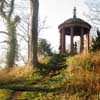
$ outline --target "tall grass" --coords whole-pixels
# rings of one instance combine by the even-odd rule
[[[86,91],[90,93],[100,93],[100,53],[99,51],[95,53],[93,52],[92,52],[88,54],[80,54],[68,59],[67,63],[69,64],[69,65],[66,71],[68,78],[70,82],[70,86],[71,85],[77,88],[77,89]]]
[[[18,83],[24,80],[25,80],[29,79],[34,71],[31,67],[25,66],[21,67],[19,67],[9,68],[5,69],[7,68],[0,70],[0,83],[10,83],[15,82],[16,83],[17,82]]]
[[[81,67],[86,69],[90,69],[94,68],[97,69],[95,68],[100,68],[100,52],[98,51],[99,52],[94,53],[96,52],[92,52],[87,54],[79,54],[73,57],[71,57],[66,61],[68,61],[68,65],[71,67],[78,68],[76,67]]]
[[[48,57],[40,59],[41,67],[41,69],[45,69],[45,71],[43,70],[38,71],[34,70],[29,67],[16,67],[12,69],[5,69],[0,71],[0,83],[4,82],[9,83],[19,83],[20,85],[20,82],[29,79],[27,80],[31,80],[31,82],[28,82],[30,86],[34,84],[34,86],[36,86],[50,89],[54,88],[54,91],[50,92],[46,91],[48,92],[39,91],[41,92],[26,92],[28,91],[23,92],[19,95],[18,99],[21,99],[26,100],[24,99],[31,100],[100,100],[100,51],[96,52],[92,52],[87,54],[79,54],[74,56],[66,57],[66,61],[64,60],[62,60],[59,65],[59,66],[64,64],[67,63],[66,67],[60,70],[53,71],[46,73],[44,72],[47,71],[49,70],[47,69],[54,69],[54,68],[57,63],[55,62],[59,62],[59,58],[61,60],[61,58],[57,56],[57,58],[55,57]],[[1,95],[3,93],[2,91]],[[34,83],[35,81],[35,85]]]

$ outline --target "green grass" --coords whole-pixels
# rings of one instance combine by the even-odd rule
[[[9,100],[10,96],[11,98],[12,92],[13,91],[5,89],[1,89],[0,92],[0,100]]]
[[[53,56],[45,57],[41,60],[39,65],[40,69],[38,70],[33,70],[33,71],[25,67],[11,70],[6,74],[3,73],[7,72],[5,70],[1,71],[0,76],[0,87],[2,87],[2,84],[6,84],[6,88],[16,89],[24,87],[30,86],[30,89],[34,91],[25,91],[21,92],[17,98],[17,99],[30,100],[100,100],[100,52],[95,52],[97,53],[90,53],[86,55],[78,55],[67,57],[63,57],[59,55]],[[5,98],[0,100],[8,100],[6,98],[8,98],[12,95],[12,91],[9,92],[9,90],[0,90],[0,97]],[[3,82],[1,81],[4,80]],[[5,80],[6,78],[6,82]]]

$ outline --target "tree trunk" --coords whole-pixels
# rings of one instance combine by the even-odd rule
[[[30,20],[29,27],[29,54],[28,65],[34,67],[38,66],[37,65],[38,60],[37,57],[37,47],[38,33],[38,12],[39,4],[38,0],[30,0],[30,17],[29,22]]]
[[[8,35],[8,39],[9,45],[8,46],[6,58],[6,65],[9,69],[9,67],[13,67],[15,65],[15,61],[18,55],[17,56],[18,51],[17,53],[18,49],[17,41],[16,30],[16,26],[15,25],[17,24],[12,21],[11,21],[10,17],[9,20],[6,20],[7,24]]]

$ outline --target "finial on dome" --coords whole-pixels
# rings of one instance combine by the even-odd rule
[[[73,17],[76,18],[76,7],[74,7],[73,12]]]

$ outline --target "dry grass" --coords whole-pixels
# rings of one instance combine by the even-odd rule
[[[69,65],[66,71],[68,78],[70,81],[70,85],[71,85],[77,88],[88,91],[93,93],[97,93],[100,92],[100,52],[92,53],[94,52],[88,54],[84,54],[76,55],[73,59],[69,60]]]
[[[7,83],[5,82],[9,83],[13,82],[17,82],[29,79],[34,71],[33,70],[32,68],[27,66],[22,66],[24,67],[17,67],[4,69],[0,70],[0,83]]]
[[[87,69],[92,71],[95,70],[96,72],[96,69],[99,74],[98,70],[99,72],[100,66],[100,52],[95,52],[97,53],[92,52],[91,53],[85,54],[80,54],[73,57],[69,59],[68,60],[68,64],[70,69],[75,69],[80,68]]]
[[[25,67],[27,66],[21,67],[17,67],[10,69],[5,69],[0,71],[0,83],[6,82],[7,83],[14,82],[14,83],[16,82],[20,84],[21,81],[26,80],[31,78],[35,79],[36,78],[37,80],[39,76],[40,81],[43,77],[43,81],[37,82],[36,86],[40,86],[41,87],[46,86],[49,88],[53,87],[54,89],[59,88],[59,90],[55,92],[55,91],[50,93],[38,92],[34,93],[30,92],[22,92],[22,96],[19,98],[22,98],[30,100],[35,100],[34,98],[38,99],[36,100],[41,100],[42,97],[43,99],[44,100],[99,100],[100,98],[100,61],[100,52],[95,52],[97,53],[92,52],[88,54],[80,54],[73,57],[67,58],[67,62],[68,66],[66,69],[60,70],[60,72],[59,73],[54,75],[55,76],[49,76],[49,73],[47,77],[45,77],[40,75],[40,72],[37,73],[36,70],[34,70],[30,67]],[[44,58],[44,57],[39,61],[44,64],[48,67],[48,64],[52,58],[53,57]],[[36,72],[33,76],[32,77],[33,72]]]

